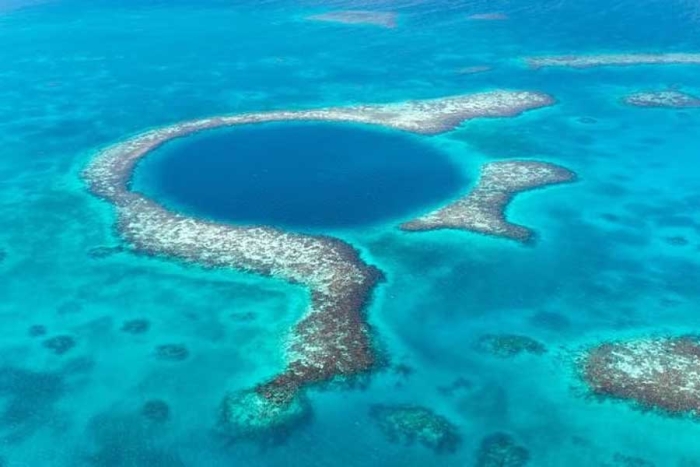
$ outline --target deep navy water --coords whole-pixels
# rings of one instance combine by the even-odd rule
[[[420,138],[396,131],[379,130],[368,126],[312,123],[287,123],[258,125],[215,131],[174,142],[149,156],[141,163],[133,184],[134,189],[170,208],[198,217],[247,224],[270,225],[292,229],[311,229],[356,227],[405,218],[416,212],[420,213],[459,194],[465,183],[462,174],[447,154]]]
[[[501,431],[529,450],[531,466],[699,466],[700,423],[589,396],[576,371],[575,358],[582,349],[606,340],[696,333],[700,325],[699,110],[641,109],[624,106],[620,99],[632,92],[677,88],[700,96],[700,67],[684,66],[530,70],[521,59],[529,55],[667,52],[700,52],[700,6],[691,0],[493,0],[469,1],[385,0],[150,1],[138,0],[0,0],[0,463],[9,466],[152,466],[474,466],[482,439]],[[329,126],[262,128],[213,132],[166,145],[141,166],[155,178],[148,186],[159,199],[193,210],[217,206],[183,205],[155,176],[185,165],[166,177],[168,184],[210,174],[222,176],[224,189],[270,190],[226,217],[282,216],[287,210],[260,211],[262,203],[278,200],[270,179],[259,185],[227,168],[238,162],[221,142],[247,132],[268,144],[279,144],[284,131],[338,131],[353,142],[336,149],[347,156],[331,164],[322,151],[303,151],[303,140],[293,138],[285,154],[266,152],[269,171],[292,171],[311,184],[309,165],[327,171],[344,168],[332,189],[337,196],[362,183],[382,198],[358,213],[360,198],[351,198],[353,222],[337,217],[279,219],[290,224],[343,238],[386,275],[366,313],[387,366],[356,388],[332,384],[309,391],[313,418],[276,446],[228,439],[216,430],[221,400],[227,391],[250,388],[284,367],[282,342],[308,305],[308,292],[292,284],[235,271],[213,270],[131,252],[114,230],[115,209],[89,193],[80,173],[100,149],[143,131],[186,120],[221,114],[401,101],[498,89],[540,90],[556,97],[557,105],[512,119],[473,120],[442,136],[418,137]],[[532,157],[566,166],[579,174],[578,183],[521,195],[508,210],[510,218],[536,229],[538,241],[531,247],[463,232],[404,233],[394,222],[468,190],[484,161]],[[417,404],[448,418],[458,427],[462,441],[456,453],[437,454],[418,444],[406,446],[386,438],[368,412],[373,404]],[[483,352],[476,342],[488,333],[518,333],[545,343],[548,352],[503,360]],[[305,21],[307,15],[348,8],[397,12],[396,29]],[[307,212],[330,214],[319,192],[285,178],[280,185]],[[354,149],[354,143],[376,147],[379,138],[400,148],[412,164]],[[405,186],[395,169],[430,174],[434,183]],[[165,401],[169,415],[158,423],[144,416],[145,404]],[[184,346],[187,356],[177,361],[157,359],[160,345]],[[473,21],[469,15],[496,11],[508,15],[504,21]],[[74,345],[58,354],[47,340],[71,338]],[[209,147],[202,160],[185,159],[189,147]],[[242,160],[251,170],[260,168],[252,150]],[[208,160],[217,165],[218,174],[194,168]],[[467,74],[465,68],[493,66],[490,72]],[[197,190],[186,199],[192,204],[207,193]],[[400,363],[413,371],[395,372]]]

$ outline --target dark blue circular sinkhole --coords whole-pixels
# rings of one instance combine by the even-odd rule
[[[169,142],[146,157],[139,165],[133,179],[133,188],[171,209],[192,216],[239,224],[268,225],[300,230],[364,226],[415,214],[455,195],[464,183],[461,173],[446,154],[418,136],[396,131],[359,125],[303,122],[259,124],[212,130]]]

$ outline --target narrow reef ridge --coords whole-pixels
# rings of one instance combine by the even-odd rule
[[[623,342],[604,343],[586,351],[580,359],[579,363],[583,380],[595,395],[636,402],[642,408],[657,409],[672,415],[700,415],[700,340],[695,335],[669,338],[646,338]]]
[[[539,57],[530,57],[525,59],[527,64],[532,68],[537,69],[545,67],[556,67],[587,68],[605,66],[661,65],[700,65],[700,53],[665,53],[663,54],[614,54],[592,55],[549,56]]]
[[[507,15],[503,13],[497,12],[493,12],[489,13],[472,14],[466,18],[470,20],[487,21],[501,21],[509,19]]]
[[[301,121],[351,122],[378,125],[421,134],[434,134],[451,130],[465,120],[474,118],[515,116],[527,110],[550,105],[555,101],[548,95],[530,92],[496,91],[485,93],[395,104],[355,106],[318,110],[265,112],[208,118],[180,123],[146,132],[102,150],[82,173],[92,194],[111,202],[116,209],[118,231],[136,250],[147,254],[167,256],[210,267],[225,267],[279,278],[308,287],[311,293],[310,306],[291,332],[285,346],[287,366],[281,373],[254,389],[259,397],[229,397],[224,413],[237,414],[228,425],[264,414],[269,426],[275,413],[287,418],[292,407],[301,408],[297,399],[306,386],[338,377],[351,376],[371,370],[375,362],[369,329],[362,312],[383,273],[363,262],[353,247],[335,238],[285,232],[271,227],[222,224],[185,216],[168,210],[154,201],[130,190],[130,181],[137,163],[152,151],[171,140],[209,129],[267,122]],[[248,407],[250,417],[240,416],[241,412],[230,407],[238,401],[246,403],[257,400],[257,406]],[[249,427],[238,427],[243,430],[259,431],[256,423],[251,422]],[[266,401],[271,407],[259,408],[260,401]]]
[[[525,160],[521,161],[502,161],[485,164],[482,168],[480,178],[475,188],[467,195],[439,209],[403,224],[399,227],[405,231],[425,231],[443,229],[465,230],[483,234],[511,239],[522,242],[528,242],[533,238],[534,232],[526,227],[508,222],[505,217],[505,210],[514,196],[521,192],[545,187],[551,185],[571,182],[576,179],[576,174],[566,168],[545,162]]]
[[[390,441],[407,445],[419,443],[437,453],[451,453],[457,450],[462,441],[456,426],[446,418],[425,407],[410,405],[383,405],[379,404],[371,407],[370,412],[371,417],[375,420],[379,428]]]
[[[492,71],[494,67],[487,65],[476,65],[470,66],[460,68],[455,71],[459,75],[472,75]]]
[[[624,98],[623,102],[628,105],[639,107],[668,108],[685,108],[700,107],[700,98],[686,93],[674,90],[667,91],[643,92],[632,94]]]
[[[308,20],[314,21],[331,22],[347,24],[357,24],[377,26],[388,28],[395,28],[397,25],[397,14],[393,12],[386,12],[363,10],[345,10],[329,12],[315,15],[307,17]]]

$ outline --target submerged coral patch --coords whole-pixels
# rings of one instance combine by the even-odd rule
[[[639,457],[626,455],[619,453],[615,453],[612,458],[612,465],[620,467],[656,467],[654,463]]]
[[[154,399],[145,402],[141,409],[141,413],[146,419],[156,423],[165,423],[170,417],[170,407],[166,402],[159,399]]]
[[[529,463],[530,459],[529,451],[524,447],[517,444],[513,437],[505,433],[495,433],[483,439],[477,454],[477,459],[475,465],[478,467],[524,467]]]
[[[509,222],[505,216],[505,211],[509,203],[518,193],[541,188],[551,185],[571,182],[576,179],[576,175],[568,169],[553,164],[536,161],[501,161],[486,164],[482,167],[480,179],[472,191],[467,195],[439,209],[400,225],[401,229],[407,231],[425,231],[441,229],[451,229],[464,230],[526,242],[530,241],[534,234],[529,228]]]
[[[682,236],[676,235],[674,236],[668,236],[663,238],[663,239],[668,245],[677,246],[685,246],[689,244],[690,243],[688,239]]]
[[[42,325],[33,325],[29,327],[28,331],[28,335],[31,337],[40,337],[46,335],[48,331],[47,330],[46,326]]]
[[[645,408],[651,408],[678,415],[685,414],[700,415],[700,340],[693,336],[669,338],[647,338],[622,342],[604,343],[585,351],[579,362],[583,379],[593,393],[600,396],[631,401]]]
[[[382,276],[379,270],[365,263],[354,248],[346,243],[331,237],[290,233],[271,227],[222,224],[185,216],[168,210],[147,197],[131,191],[130,184],[134,169],[140,160],[168,141],[208,129],[266,122],[301,121],[351,122],[377,125],[422,134],[436,134],[451,130],[468,119],[516,116],[526,111],[552,105],[555,99],[545,94],[522,91],[495,91],[484,93],[394,104],[353,106],[318,110],[265,112],[202,119],[180,123],[147,132],[102,150],[83,173],[91,192],[115,205],[117,213],[117,227],[122,237],[139,252],[176,258],[210,267],[224,267],[272,276],[305,286],[310,290],[310,303],[306,312],[290,333],[286,345],[286,366],[278,375],[254,388],[244,397],[227,398],[226,407],[253,406],[242,408],[251,417],[263,417],[258,421],[247,421],[254,426],[275,426],[277,416],[286,420],[291,406],[309,384],[357,375],[372,369],[376,362],[369,330],[363,311],[375,286]],[[226,409],[223,417],[237,420],[238,411]]]
[[[480,337],[478,344],[479,348],[495,356],[502,358],[510,358],[525,353],[536,355],[540,355],[547,352],[547,347],[540,342],[527,336],[512,334],[489,334]]]
[[[160,360],[169,361],[182,361],[188,358],[189,354],[187,347],[181,344],[165,344],[157,346],[155,352],[156,358]]]
[[[66,335],[59,335],[46,339],[42,344],[45,348],[51,351],[57,355],[62,355],[66,353],[75,347],[76,343],[74,338],[70,336]]]
[[[90,258],[95,259],[101,259],[106,258],[124,251],[124,247],[120,245],[116,246],[100,246],[94,247],[88,250],[88,254]]]
[[[456,426],[446,418],[425,407],[410,405],[373,405],[370,410],[370,414],[377,423],[380,429],[390,441],[405,444],[419,443],[439,453],[450,453],[456,451],[461,442],[461,437]]]
[[[142,334],[147,332],[150,328],[150,322],[145,319],[132,319],[124,322],[121,328],[122,332],[130,334]]]
[[[219,427],[224,434],[233,438],[259,438],[276,440],[284,438],[292,428],[308,420],[311,414],[311,410],[306,396],[297,392],[285,395],[278,395],[278,399],[271,401],[271,395],[257,388],[229,393],[224,399],[221,406],[220,423]]]

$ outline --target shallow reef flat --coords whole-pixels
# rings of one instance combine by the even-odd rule
[[[287,121],[330,121],[373,124],[423,134],[434,134],[450,130],[465,120],[474,118],[514,116],[528,110],[550,105],[555,101],[548,95],[530,92],[496,91],[486,93],[396,104],[358,106],[320,110],[267,112],[210,118],[180,123],[147,132],[102,150],[84,171],[83,175],[92,193],[112,203],[116,207],[118,231],[139,252],[176,258],[209,267],[224,267],[277,277],[307,287],[311,293],[310,307],[293,329],[285,345],[287,366],[281,373],[255,388],[257,398],[250,396],[229,398],[226,413],[237,415],[227,426],[243,421],[249,424],[237,431],[258,431],[256,417],[263,413],[271,426],[276,425],[268,414],[281,414],[285,419],[289,408],[299,407],[297,399],[305,386],[339,377],[348,377],[368,371],[376,364],[369,329],[363,315],[363,310],[382,274],[378,269],[365,263],[353,247],[335,238],[286,232],[272,227],[229,225],[189,217],[170,211],[147,197],[130,190],[130,182],[137,162],[168,141],[204,130],[237,125]],[[237,400],[245,402],[254,399],[259,403],[250,405],[247,417],[229,406]],[[271,404],[268,408],[259,408],[262,401]]]
[[[700,107],[700,98],[690,94],[675,90],[668,90],[666,91],[642,92],[632,94],[624,98],[623,102],[628,105],[639,107],[670,108],[683,108]]]
[[[234,438],[266,440],[274,441],[284,439],[291,430],[310,419],[311,413],[307,397],[302,394],[294,398],[289,402],[271,403],[265,393],[255,388],[227,394],[221,405],[219,425],[219,429],[228,436]]]
[[[628,341],[604,343],[585,351],[579,361],[582,378],[594,394],[633,402],[644,408],[657,409],[667,413],[676,415],[691,414],[695,416],[700,415],[700,340],[694,336],[664,338],[645,338]]]
[[[556,184],[571,182],[576,179],[576,174],[566,168],[545,162],[521,160],[523,161],[502,161],[485,164],[482,168],[480,177],[475,187],[469,194],[443,207],[411,221],[401,224],[400,228],[405,231],[426,231],[442,229],[464,230],[528,243],[535,233],[529,228],[508,222],[505,216],[505,210],[512,199],[520,192],[537,189]]]
[[[588,68],[606,66],[660,65],[700,65],[700,53],[666,53],[664,54],[618,54],[584,55],[530,57],[525,59],[526,63],[533,69],[537,69],[545,67],[555,67]]]
[[[389,28],[395,28],[397,25],[397,14],[393,12],[385,12],[365,10],[343,10],[341,11],[335,11],[309,16],[306,20],[326,22],[335,22],[333,23],[368,25]]]

